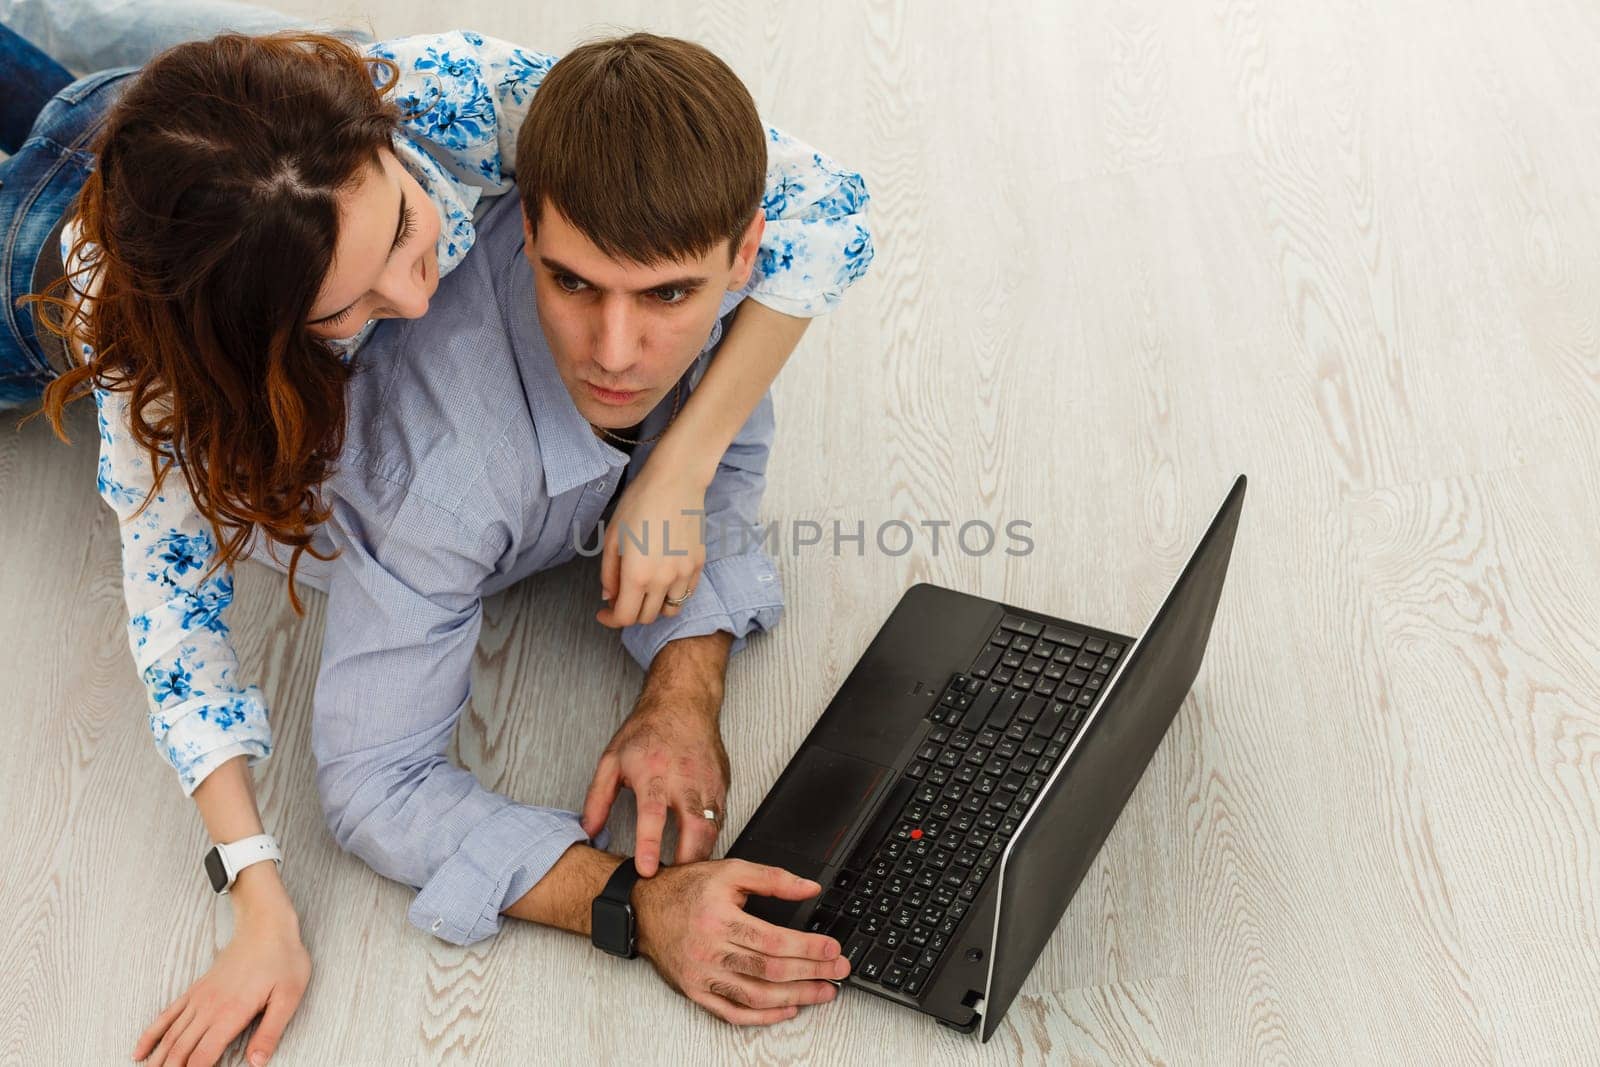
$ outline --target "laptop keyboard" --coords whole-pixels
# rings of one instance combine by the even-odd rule
[[[966,672],[954,674],[927,715],[932,724],[914,756],[807,923],[807,929],[837,938],[852,967],[852,976],[913,997],[918,997],[992,870],[1124,652],[1123,644],[1006,614]]]

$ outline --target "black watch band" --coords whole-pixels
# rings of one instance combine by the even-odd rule
[[[629,856],[615,869],[600,894],[594,898],[591,907],[591,942],[597,947],[611,954],[630,959],[637,957],[635,916],[631,900],[632,889],[640,877],[633,858]]]

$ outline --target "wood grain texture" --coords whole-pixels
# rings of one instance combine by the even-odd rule
[[[678,1063],[1579,1064],[1600,1055],[1600,320],[1600,92],[1592,75],[1600,13],[1583,0],[1529,4],[1107,0],[1054,4],[826,0],[810,6],[618,2],[583,5],[426,5],[335,8],[387,35],[463,25],[556,52],[610,29],[646,28],[705,40],[746,79],[765,116],[865,173],[873,194],[880,258],[841,310],[815,323],[777,388],[778,436],[764,516],[868,531],[865,552],[782,551],[786,619],[734,661],[723,722],[734,769],[728,828],[745,821],[904,588],[923,578],[1129,632],[1147,620],[1234,473],[1252,477],[1226,596],[1195,688],[995,1040],[986,1047],[860,994],[765,1031],[725,1027],[674,995],[643,966],[601,957],[572,936],[509,921],[494,940],[461,950],[406,924],[411,893],[339,852],[324,828],[313,784],[309,711],[324,621],[320,596],[296,619],[273,572],[241,567],[233,623],[244,668],[269,694],[277,747],[257,779],[317,970],[276,1063]],[[0,1063],[111,1063],[226,942],[232,919],[198,877],[204,829],[151,745],[124,638],[113,515],[94,496],[93,418],[79,411],[70,449],[36,423],[0,435],[0,701],[10,742],[0,750]],[[455,754],[488,785],[527,801],[578,806],[599,751],[631,704],[640,672],[598,623],[594,567],[578,562],[492,599]],[[884,521],[1030,521],[1031,555],[967,555],[949,540],[890,557],[871,545]],[[631,843],[632,801],[613,820],[619,848]]]

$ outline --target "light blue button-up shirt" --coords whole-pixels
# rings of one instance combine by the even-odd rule
[[[594,528],[625,477],[644,465],[652,446],[636,445],[632,457],[598,439],[572,402],[540,329],[516,197],[490,201],[477,221],[478,249],[440,283],[427,317],[381,323],[362,349],[350,394],[349,430],[340,468],[323,489],[333,512],[318,543],[340,551],[333,562],[302,567],[310,582],[329,591],[322,667],[315,693],[313,740],[318,786],[329,826],[339,843],[382,874],[420,890],[409,911],[410,922],[458,945],[497,933],[501,912],[534,885],[572,843],[587,840],[575,813],[523,804],[482,787],[471,773],[446,759],[446,749],[467,702],[484,598],[535,572],[569,561],[594,540]],[[670,640],[727,630],[737,652],[751,633],[772,628],[783,613],[781,585],[774,562],[764,550],[757,516],[775,424],[770,394],[763,398],[724,456],[706,495],[707,564],[681,615],[623,629],[621,641],[643,668]],[[696,386],[722,333],[720,319],[686,377]],[[671,412],[670,395],[644,420],[641,437],[663,428]],[[721,314],[728,316],[744,294],[726,295]]]

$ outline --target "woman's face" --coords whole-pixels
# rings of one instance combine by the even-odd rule
[[[318,338],[337,339],[355,335],[367,320],[388,317],[417,318],[425,313],[439,282],[436,246],[441,224],[436,207],[389,148],[380,152],[381,165],[369,168],[362,181],[341,194],[339,236],[331,266],[322,284],[307,323],[309,332]]]

